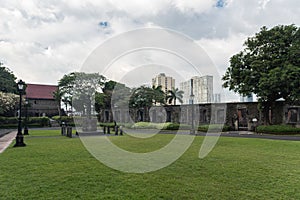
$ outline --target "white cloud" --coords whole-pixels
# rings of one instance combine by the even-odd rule
[[[300,24],[300,15],[298,10],[300,6],[299,0],[267,0],[253,1],[225,0],[225,6],[221,8],[216,7],[217,0],[138,0],[102,0],[98,1],[90,0],[86,1],[72,0],[39,1],[35,0],[22,1],[12,0],[2,0],[0,11],[0,60],[5,62],[18,77],[30,82],[50,83],[55,84],[62,75],[78,69],[91,52],[106,39],[122,32],[142,27],[156,26],[168,28],[181,32],[195,39],[207,52],[222,73],[228,65],[228,61],[231,55],[241,50],[244,39],[259,31],[263,25],[270,27],[280,24]],[[100,21],[108,21],[108,27],[104,28],[99,26]]]
[[[214,0],[196,1],[194,0],[175,0],[174,3],[176,8],[177,8],[182,12],[186,13],[193,12],[200,13],[205,12],[211,10],[216,3],[216,1]]]

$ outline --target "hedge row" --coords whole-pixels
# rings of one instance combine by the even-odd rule
[[[74,123],[73,117],[67,116],[60,116],[62,117],[58,116],[53,116],[52,119],[57,121],[60,122],[70,123]]]
[[[191,126],[186,124],[170,123],[172,122],[164,123],[158,123],[142,122],[138,122],[134,124],[117,124],[120,125],[125,126],[126,128],[145,129],[150,129],[169,130],[179,130],[177,129],[187,130],[191,129]],[[213,125],[206,124],[208,125],[202,125],[198,126],[198,131],[205,132],[209,131],[207,130],[209,129],[213,131],[217,131],[221,129],[222,129],[223,133],[225,131],[229,131],[230,129],[230,127],[226,125],[212,124]],[[114,123],[100,123],[100,126],[105,126],[114,127]]]
[[[29,117],[27,123],[29,127],[40,127],[49,126],[50,124],[50,119],[47,117]],[[14,128],[18,126],[18,118],[16,117],[0,117],[0,127],[3,128]],[[24,124],[24,117],[22,121]]]
[[[206,125],[202,125],[198,126],[198,131],[205,132],[209,131],[207,130],[214,131],[218,131],[222,130],[222,132],[230,131],[230,126],[221,124],[204,124]]]
[[[272,125],[264,126],[266,125],[261,125],[256,128],[256,132],[261,133],[278,134],[300,134],[300,128],[294,127],[290,125]]]

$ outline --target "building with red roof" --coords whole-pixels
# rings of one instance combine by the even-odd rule
[[[51,116],[58,115],[59,103],[54,99],[53,94],[58,88],[58,86],[52,85],[32,84],[27,84],[25,97],[28,102],[28,115],[31,116]]]

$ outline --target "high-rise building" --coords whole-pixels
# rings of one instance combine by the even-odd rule
[[[213,76],[206,75],[201,77],[197,76],[192,77],[190,80],[180,83],[180,90],[184,91],[183,98],[183,103],[185,104],[189,104],[190,102],[191,88],[191,79],[193,79],[193,89],[194,99],[194,103],[208,103],[212,102],[213,90]]]
[[[156,87],[158,86],[162,86],[162,89],[165,93],[167,96],[168,90],[172,90],[172,88],[175,88],[175,79],[171,78],[173,77],[167,76],[163,73],[160,73],[160,74],[156,76],[156,77],[152,79],[152,85]]]
[[[221,101],[221,94],[219,93],[215,93],[214,95],[213,93],[212,102],[215,103],[220,103]]]
[[[250,94],[245,96],[241,95],[240,98],[240,102],[253,102],[253,96],[254,95]]]

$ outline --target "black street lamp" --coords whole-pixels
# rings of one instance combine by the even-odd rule
[[[192,113],[191,119],[192,117],[191,123],[191,127],[190,134],[195,134],[194,119],[194,101],[193,86],[193,79],[191,79],[191,85],[190,100],[192,112],[191,115]]]
[[[28,109],[29,103],[27,99],[26,98],[25,105],[25,113],[24,128],[24,135],[29,135],[28,128]]]
[[[21,79],[17,84],[17,88],[19,93],[20,98],[19,101],[19,108],[18,125],[18,130],[16,138],[16,145],[15,143],[14,147],[23,147],[27,145],[24,142],[24,138],[22,134],[22,130],[21,123],[22,122],[21,117],[22,111],[21,113],[22,107],[22,94],[24,90],[25,86],[25,81],[24,83]]]

